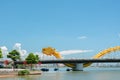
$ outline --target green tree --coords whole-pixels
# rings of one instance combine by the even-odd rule
[[[39,62],[39,56],[37,55],[32,54],[34,53],[30,53],[27,57],[26,59],[25,59],[28,64],[31,64],[31,70],[32,68],[32,64],[35,64]]]
[[[0,58],[3,58],[3,56],[1,48],[0,49]]]
[[[39,56],[37,55],[33,55],[35,54],[31,53],[27,56],[26,60],[28,64],[34,64],[38,63],[39,59]]]
[[[36,57],[37,64],[39,61],[40,60],[39,55],[35,55]]]
[[[20,53],[16,50],[12,50],[12,51],[8,53],[7,58],[11,58],[13,61],[18,61],[19,60],[20,61],[21,60]]]

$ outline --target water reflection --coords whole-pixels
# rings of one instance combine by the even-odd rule
[[[20,76],[9,78],[0,78],[0,80],[119,80],[120,78],[120,68],[88,68],[83,71],[68,71],[70,72],[64,71],[58,71],[54,72],[56,71],[43,72],[42,75],[38,75],[24,76]]]

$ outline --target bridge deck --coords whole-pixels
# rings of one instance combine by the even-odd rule
[[[88,62],[93,63],[109,63],[120,62],[120,59],[62,59],[58,60],[44,60],[38,61],[43,64],[47,64],[60,63],[90,63]],[[23,64],[23,61],[17,61],[14,63],[19,64]]]
[[[87,62],[96,63],[103,63],[108,62],[106,63],[110,62],[108,63],[113,62],[120,62],[120,59],[71,59],[73,60],[69,59],[70,60],[67,59],[65,60],[43,60],[39,61],[44,64],[45,64],[49,63],[47,64],[54,63],[89,63]]]

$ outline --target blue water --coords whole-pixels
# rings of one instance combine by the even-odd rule
[[[20,76],[16,77],[12,78],[14,77],[8,78],[0,78],[0,80],[120,80],[120,68],[85,68],[84,71],[66,71],[66,68],[60,68],[60,70],[58,71],[53,71],[53,69],[49,69],[51,70],[48,72],[43,72],[42,75],[38,75],[24,76]]]

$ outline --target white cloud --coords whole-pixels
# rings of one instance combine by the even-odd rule
[[[76,38],[80,39],[86,39],[88,37],[86,36],[80,36]]]
[[[20,52],[21,56],[25,56],[27,53],[27,51],[25,50],[17,50]]]
[[[7,55],[8,51],[7,47],[6,46],[2,46],[1,48],[0,46],[3,56],[3,57]]]
[[[6,46],[1,46],[3,47],[0,47],[2,51],[3,53],[3,51],[7,51],[8,50]]]
[[[40,52],[35,52],[34,54],[39,56],[40,58],[42,53]]]
[[[19,52],[20,52],[21,57],[24,59],[27,55],[27,51],[21,48],[21,43],[15,43],[15,46],[14,44],[13,49],[15,49]],[[3,59],[7,59],[8,49],[6,46],[1,46],[0,48],[2,52],[3,56]]]
[[[92,52],[94,50],[67,50],[59,52],[63,55],[67,55],[80,53]]]
[[[1,48],[0,46],[3,56],[4,59],[7,59],[8,49],[6,46],[2,46]]]
[[[15,43],[14,47],[13,48],[17,50],[21,50],[21,43]]]
[[[21,43],[15,43],[15,46],[14,44],[13,49],[17,49],[16,50],[21,53],[19,54],[23,57],[25,57],[27,55],[27,51],[21,48]]]

